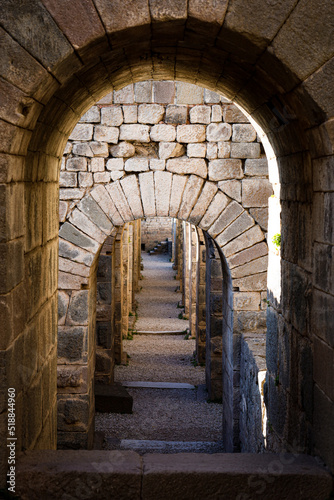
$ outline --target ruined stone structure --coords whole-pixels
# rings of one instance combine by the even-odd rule
[[[34,459],[35,450],[57,448],[57,348],[58,244],[64,267],[60,274],[61,291],[71,290],[72,302],[95,304],[94,309],[86,309],[88,320],[84,326],[68,306],[70,325],[58,325],[65,341],[59,344],[60,361],[86,376],[87,388],[77,396],[82,405],[85,426],[74,431],[81,435],[93,428],[93,373],[89,372],[96,348],[94,338],[98,255],[104,242],[111,235],[125,253],[127,249],[119,228],[145,216],[171,216],[197,225],[214,240],[222,265],[223,288],[222,297],[222,386],[225,409],[223,432],[227,452],[235,449],[236,429],[251,444],[246,419],[235,414],[233,400],[242,390],[251,395],[255,385],[243,375],[250,368],[256,381],[256,368],[239,363],[234,354],[247,351],[239,341],[250,310],[234,310],[239,292],[261,293],[262,288],[241,290],[242,279],[232,269],[250,264],[254,247],[259,251],[266,235],[248,209],[219,189],[219,181],[211,177],[221,167],[207,169],[199,159],[197,168],[177,167],[178,158],[167,160],[165,170],[154,170],[150,164],[140,173],[124,169],[124,177],[89,188],[63,224],[58,238],[59,173],[66,142],[83,114],[110,92],[152,78],[158,93],[160,80],[194,83],[220,94],[242,107],[256,125],[266,152],[274,197],[270,198],[268,235],[269,253],[268,276],[265,402],[268,420],[266,443],[267,451],[295,450],[320,457],[333,473],[334,468],[333,315],[333,92],[333,1],[300,0],[275,3],[262,0],[197,1],[86,0],[62,3],[49,0],[3,0],[1,16],[1,99],[0,214],[1,400],[0,420],[1,436],[1,486],[6,486],[8,388],[16,388],[16,451],[28,450],[24,490],[35,488],[34,474],[40,463],[47,478],[48,487],[60,488],[49,477],[51,468],[41,450]],[[145,470],[138,457],[127,454],[125,460],[132,472],[130,498],[175,497],[174,487],[183,499],[183,483],[170,480],[166,457],[145,458]],[[256,473],[256,464],[267,464],[256,455],[233,463],[241,478],[235,491],[255,497],[255,491],[237,463],[248,464],[250,474]],[[286,465],[271,491],[271,498],[282,496],[279,490],[285,471],[292,467],[299,479],[289,486],[300,492],[311,479],[297,474],[295,464],[307,464],[312,469],[314,462],[309,458]],[[212,228],[234,207],[239,213],[237,218],[240,234],[225,242],[230,230],[225,218],[219,232]],[[315,497],[329,497],[330,486],[326,472],[319,472],[316,487],[308,486],[306,491]],[[203,497],[222,494],[218,482],[199,486],[195,479],[193,485],[186,484],[188,494],[203,491]],[[122,464],[112,468],[119,484],[106,473],[99,474],[102,487],[122,485]],[[182,142],[184,126],[203,133],[204,123],[176,124],[177,141]],[[115,308],[115,322],[122,331],[126,326],[122,298]],[[205,475],[218,463],[229,463],[229,456],[209,458],[205,463]],[[60,473],[61,479],[68,478],[80,451],[67,460],[68,470]],[[181,477],[182,461],[173,458],[175,477]],[[67,409],[68,421],[60,419],[60,427],[76,425]],[[72,331],[77,353],[72,349],[66,331]],[[87,472],[73,475],[86,486]],[[196,456],[188,463],[196,479]],[[243,399],[239,411],[254,411]],[[278,233],[282,235],[279,248],[271,242]],[[72,480],[68,480],[68,491],[75,495]],[[232,250],[242,259],[233,263]],[[79,176],[89,184],[91,175]],[[160,124],[145,124],[150,131]],[[162,193],[156,206],[156,193]],[[106,464],[99,455],[97,463]]]

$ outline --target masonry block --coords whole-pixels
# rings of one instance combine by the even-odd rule
[[[88,141],[92,139],[93,133],[93,125],[88,124],[84,124],[78,123],[73,130],[69,137],[69,140]]]
[[[172,159],[167,160],[166,167],[168,171],[179,174],[194,174],[204,178],[206,178],[207,174],[207,168],[206,161],[201,158],[195,158],[182,157],[178,158]]]
[[[113,106],[109,107],[102,107],[101,110],[101,123],[102,125],[106,125],[110,127],[119,127],[123,122],[123,115],[122,108],[118,106]]]
[[[207,126],[206,133],[206,137],[208,141],[216,142],[221,141],[227,141],[231,138],[232,129],[230,125],[226,123],[211,123],[211,124]]]
[[[119,128],[117,127],[113,127],[101,125],[97,125],[96,127],[95,125],[94,135],[94,139],[95,141],[106,142],[110,143],[117,144],[119,136]]]
[[[141,104],[138,108],[138,123],[150,124],[154,125],[160,122],[163,118],[165,111],[165,107],[158,104]]]
[[[150,140],[149,131],[150,127],[148,125],[130,124],[126,125],[122,124],[120,128],[120,134],[119,139],[122,141],[136,141],[148,143]]]
[[[190,117],[190,123],[210,124],[211,112],[211,106],[202,105],[200,106],[195,106],[191,108],[189,113]]]
[[[164,159],[183,156],[185,153],[185,147],[182,145],[178,143],[174,142],[160,142],[159,145],[159,158]]]
[[[169,215],[171,217],[176,217],[178,213],[185,186],[188,180],[188,176],[173,175],[172,184]]]
[[[205,131],[206,129],[204,125],[177,125],[177,141],[183,143],[196,143],[205,141]]]
[[[241,160],[231,159],[218,159],[209,161],[209,179],[213,181],[219,181],[229,179],[241,179],[243,176],[242,164]]]
[[[160,124],[152,126],[151,130],[150,135],[152,141],[161,141],[172,142],[175,140],[176,134],[176,130],[174,126],[173,125],[165,124]]]
[[[166,108],[165,122],[167,123],[176,124],[185,124],[187,120],[187,106],[175,105],[168,105]]]
[[[260,144],[258,143],[250,143],[240,142],[238,143],[236,142],[231,144],[231,158],[259,158],[261,153]]]
[[[71,158],[67,160],[66,165],[66,169],[69,171],[76,171],[74,172],[81,171],[86,171],[87,169],[87,162],[86,158]]]
[[[96,106],[92,106],[80,119],[79,121],[83,123],[98,123],[100,120],[100,109]]]

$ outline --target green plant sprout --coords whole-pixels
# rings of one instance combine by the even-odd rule
[[[280,233],[276,233],[273,237],[272,239],[272,243],[276,246],[277,250],[281,245],[281,235]]]

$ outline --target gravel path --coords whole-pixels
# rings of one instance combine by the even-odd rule
[[[123,440],[136,440],[133,444],[135,450],[138,445],[141,453],[152,452],[152,440],[168,442],[164,452],[179,451],[207,451],[206,443],[211,446],[212,452],[222,451],[221,435],[222,431],[222,404],[207,403],[207,393],[205,387],[205,368],[193,365],[192,360],[195,347],[195,340],[185,340],[184,335],[134,335],[133,340],[124,340],[124,349],[129,355],[129,366],[115,366],[115,381],[183,382],[194,385],[196,389],[181,389],[131,388],[127,389],[133,398],[133,413],[129,415],[96,413],[96,431],[104,431],[106,438],[105,449],[121,449],[133,445]],[[174,279],[174,272],[166,255],[147,256],[143,254],[145,278],[142,282],[143,289],[136,295],[139,305],[139,316],[135,326],[139,330],[153,330],[168,331],[184,329],[185,321],[177,319],[180,310],[176,306],[181,297],[175,290],[178,284]]]
[[[186,330],[189,326],[189,321],[177,318],[181,311],[177,306],[182,297],[180,292],[175,291],[179,283],[175,278],[176,272],[172,269],[172,265],[168,254],[156,254],[150,255],[143,252],[142,257],[144,269],[142,273],[143,279],[141,282],[142,289],[136,297],[138,304],[138,319],[135,324],[135,328],[139,331],[181,331]]]

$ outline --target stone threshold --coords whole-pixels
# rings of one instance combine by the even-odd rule
[[[131,450],[140,454],[147,453],[190,453],[220,453],[224,451],[223,442],[221,441],[214,442],[210,441],[174,441],[152,440],[122,439],[117,442],[111,438],[104,438],[110,447],[109,449]]]
[[[141,388],[167,389],[189,389],[191,390],[196,389],[196,386],[186,383],[181,383],[161,382],[139,381],[122,381],[121,383],[124,387]]]
[[[187,331],[187,329],[185,329],[183,330],[164,331],[135,331],[136,335],[186,335]]]
[[[142,456],[132,451],[113,450],[109,451],[85,450],[35,450],[25,452],[17,457],[16,472],[16,495],[22,500],[43,500],[76,499],[80,498],[106,500],[113,498],[120,500],[182,500],[230,500],[234,499],[263,500],[301,499],[306,500],[324,500],[330,497],[333,485],[330,473],[311,456],[292,454],[238,454],[224,453],[210,454],[202,453],[146,454]]]

